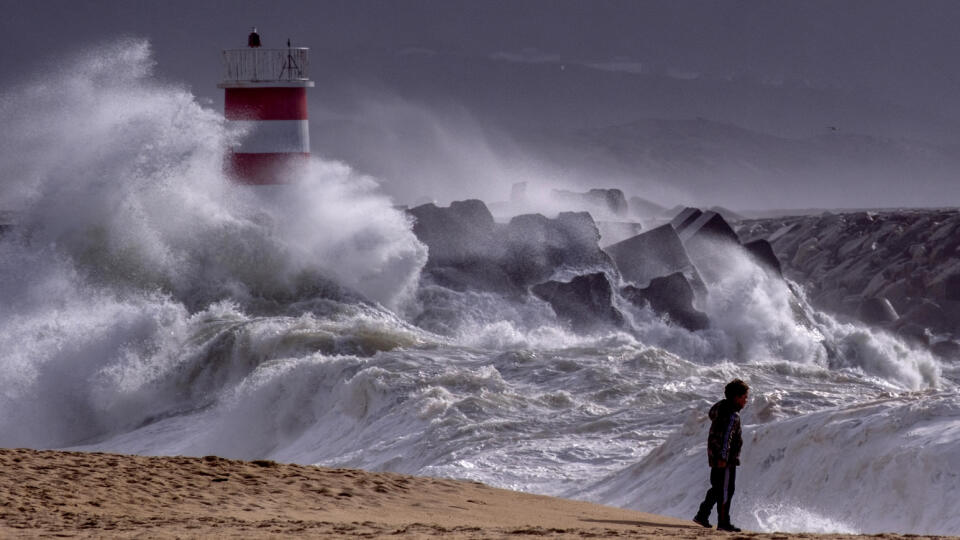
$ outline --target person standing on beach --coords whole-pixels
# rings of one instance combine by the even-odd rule
[[[716,503],[718,512],[718,530],[740,532],[730,521],[730,503],[735,490],[736,468],[740,465],[739,456],[742,445],[742,435],[739,411],[747,404],[749,387],[745,382],[739,379],[735,379],[726,385],[724,392],[726,398],[716,403],[710,410],[709,417],[712,421],[709,433],[707,447],[709,464],[711,468],[710,479],[710,487],[693,521],[705,527],[711,527],[709,517]]]

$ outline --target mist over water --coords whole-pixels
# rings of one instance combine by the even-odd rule
[[[563,327],[547,303],[534,299],[512,302],[486,293],[433,288],[415,295],[427,252],[375,180],[338,163],[315,159],[284,189],[264,190],[233,185],[222,173],[225,151],[244,134],[229,132],[221,114],[202,107],[187,90],[153,81],[148,43],[128,40],[80,54],[51,77],[28,82],[0,97],[0,172],[3,209],[16,211],[17,226],[0,238],[0,446],[72,448],[153,454],[224,455],[475,479],[498,486],[582,498],[689,518],[706,488],[706,412],[731,377],[750,381],[753,398],[744,414],[746,446],[733,521],[758,529],[958,533],[960,524],[944,502],[958,488],[952,468],[960,439],[956,370],[884,333],[838,321],[809,307],[797,286],[774,279],[745,256],[726,253],[703,309],[714,323],[708,331],[688,332],[618,298],[629,324],[579,335]],[[429,308],[444,315],[424,329],[412,323]],[[904,481],[888,494],[880,488],[895,474]]]

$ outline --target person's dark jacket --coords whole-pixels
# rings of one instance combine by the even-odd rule
[[[707,444],[709,467],[718,467],[720,460],[726,461],[727,466],[736,466],[740,464],[739,457],[742,446],[742,438],[741,423],[739,414],[740,406],[732,400],[725,399],[716,403],[709,412],[709,417],[712,421]]]

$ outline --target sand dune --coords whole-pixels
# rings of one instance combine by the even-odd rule
[[[497,489],[479,483],[354,470],[280,464],[269,461],[244,462],[209,456],[204,458],[127,456],[110,454],[0,449],[0,538],[58,536],[143,538],[224,537],[232,538],[327,537],[432,537],[477,538],[525,537],[576,538],[580,537],[689,538],[728,534],[706,530],[687,521],[587,503]],[[745,534],[757,538],[787,538],[784,534]],[[789,535],[793,536],[828,538],[822,535]]]

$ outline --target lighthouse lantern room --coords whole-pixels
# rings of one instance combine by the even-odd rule
[[[228,155],[227,169],[238,183],[259,185],[288,183],[292,167],[305,162],[310,154],[306,89],[315,85],[308,77],[308,48],[291,47],[288,39],[286,48],[270,49],[261,47],[259,35],[254,27],[248,39],[248,48],[223,50],[224,75],[219,87],[225,90],[224,112],[226,120],[247,133],[238,146]]]

